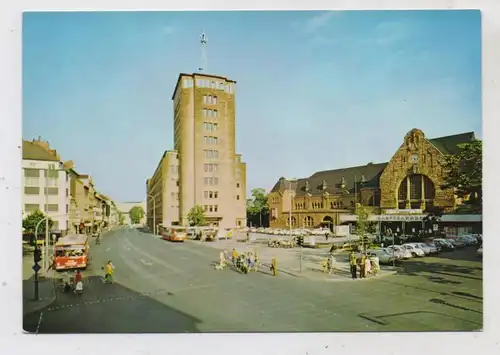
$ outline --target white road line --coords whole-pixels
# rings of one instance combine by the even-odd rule
[[[147,266],[151,266],[154,264],[146,260],[142,259],[140,259],[141,263],[142,263]]]
[[[160,259],[155,257],[152,255],[142,250],[135,246],[126,238],[124,238],[125,242],[128,245],[138,253],[139,253],[154,261],[156,263],[165,266],[165,267],[174,271],[181,274],[188,274],[188,273],[181,269],[177,268],[176,267],[172,265],[167,263]]]
[[[43,316],[43,312],[41,312],[40,315],[36,330],[36,334],[38,334],[39,330],[42,320]]]

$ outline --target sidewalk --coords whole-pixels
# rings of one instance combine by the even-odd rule
[[[51,271],[45,276],[40,276],[38,285],[39,293],[39,301],[34,301],[34,271],[32,271],[32,275],[26,278],[25,270],[25,265],[28,261],[23,259],[23,282],[22,286],[23,298],[23,316],[30,313],[37,311],[51,304],[56,300],[56,295],[53,277],[53,271]],[[31,257],[29,261],[33,262]]]
[[[277,257],[278,273],[283,273],[295,277],[305,278],[310,280],[325,281],[346,281],[351,280],[350,270],[347,253],[342,253],[334,254],[335,259],[334,270],[333,274],[327,274],[322,271],[322,263],[326,258],[328,254],[328,249],[316,249],[304,248],[302,251],[303,256],[302,263],[302,272],[300,272],[300,248],[269,248],[266,243],[254,243],[237,242],[238,238],[234,239],[222,240],[211,242],[189,241],[219,250],[226,250],[230,253],[233,248],[240,252],[257,252],[260,256],[264,268],[269,268],[273,257]],[[381,266],[381,270],[377,276],[370,277],[376,279],[397,273],[391,267]]]

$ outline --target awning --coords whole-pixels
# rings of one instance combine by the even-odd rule
[[[482,215],[470,215],[463,214],[465,215],[457,214],[449,214],[447,215],[443,215],[441,219],[441,222],[463,222],[461,223],[468,222],[482,222]]]

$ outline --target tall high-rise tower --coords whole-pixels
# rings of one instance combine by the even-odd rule
[[[180,74],[172,98],[174,102],[174,149],[179,153],[179,215],[181,224],[188,225],[188,212],[195,205],[204,206],[206,222],[226,228],[230,228],[246,225],[246,164],[241,161],[241,155],[235,153],[235,94],[236,82],[225,77],[199,73],[193,74]]]

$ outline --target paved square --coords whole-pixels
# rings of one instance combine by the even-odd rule
[[[98,246],[91,245],[92,265],[84,272],[85,286],[83,295],[57,293],[57,300],[40,311],[24,316],[24,329],[34,332],[42,315],[38,332],[43,333],[116,332],[212,332],[257,331],[261,332],[314,331],[401,331],[478,330],[482,328],[482,261],[476,257],[474,248],[467,248],[430,257],[402,261],[397,274],[369,280],[351,280],[346,278],[341,283],[319,278],[313,280],[281,273],[274,278],[267,268],[244,275],[230,269],[216,271],[211,264],[219,259],[219,250],[213,245],[195,243],[173,244],[135,230],[120,230],[109,233]],[[103,284],[101,267],[109,259],[116,267],[116,284]]]

